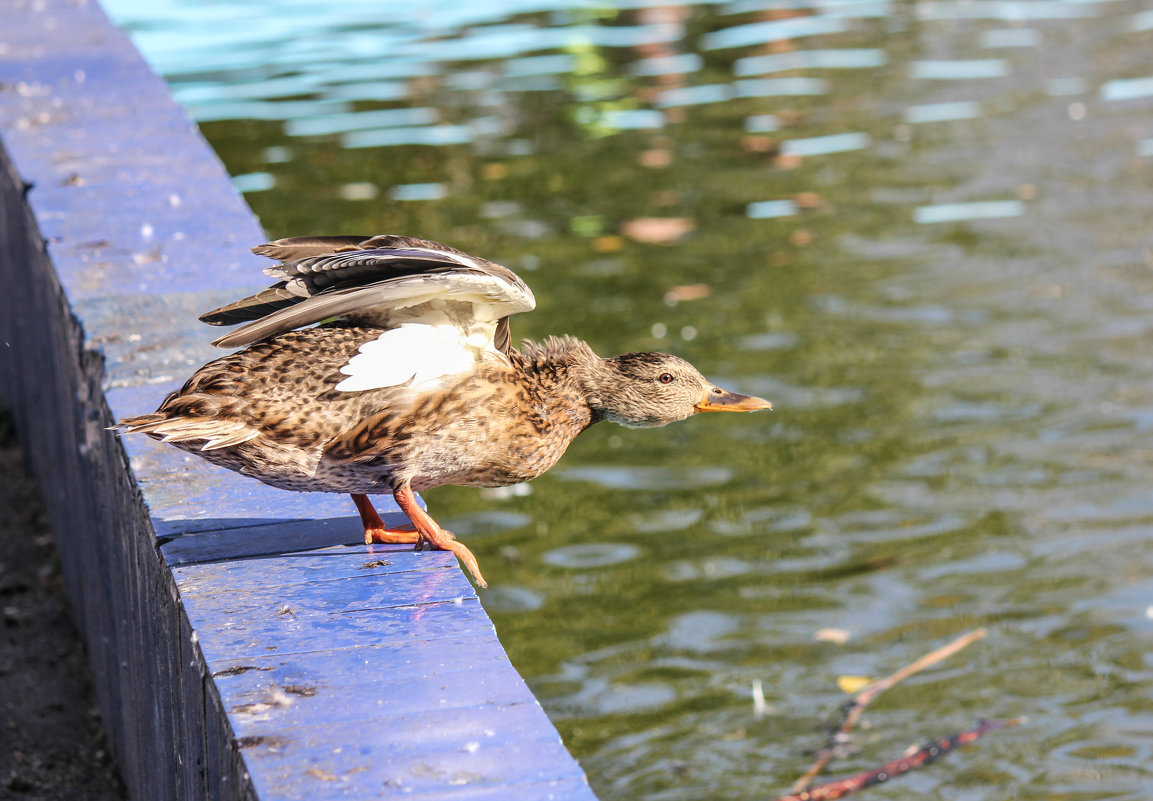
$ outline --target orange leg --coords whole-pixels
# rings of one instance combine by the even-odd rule
[[[469,549],[449,532],[441,528],[417,503],[413,492],[407,484],[394,490],[394,498],[413,524],[413,528],[387,529],[366,495],[362,494],[352,494],[352,498],[358,509],[365,528],[365,543],[414,543],[419,551],[426,542],[434,549],[452,551],[466,567],[480,587],[488,588],[475,557]]]
[[[365,531],[364,539],[365,544],[380,543],[402,543],[407,544],[418,543],[420,538],[416,528],[410,525],[388,530],[366,494],[352,494],[351,496],[360,514]]]

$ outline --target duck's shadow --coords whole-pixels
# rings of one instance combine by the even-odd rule
[[[363,545],[364,530],[358,516],[320,519],[231,518],[205,518],[182,520],[156,520],[157,542],[169,567],[198,563],[239,559],[322,549],[342,545]],[[382,514],[386,526],[403,525],[409,521],[401,514]],[[373,551],[398,550],[412,551],[412,545],[372,545]]]

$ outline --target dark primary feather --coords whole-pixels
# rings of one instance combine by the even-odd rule
[[[280,310],[296,304],[303,299],[299,296],[293,294],[286,289],[286,282],[282,281],[251,296],[215,309],[200,316],[200,321],[212,325],[236,325],[261,318]]]
[[[222,347],[244,346],[275,335],[336,316],[368,321],[370,310],[403,300],[406,292],[427,292],[426,281],[438,276],[447,281],[455,274],[481,276],[503,283],[509,296],[523,297],[528,308],[532,308],[532,293],[520,278],[505,267],[436,242],[397,235],[374,236],[302,237],[283,239],[253,248],[253,252],[284,262],[264,271],[281,282],[265,290],[208,312],[199,319],[213,325],[247,324],[212,343]],[[506,316],[497,323],[496,346],[506,352],[512,345]]]
[[[508,317],[504,317],[498,321],[494,335],[494,345],[497,350],[508,355],[512,349],[511,329]]]
[[[305,259],[341,253],[372,250],[428,249],[473,259],[469,254],[447,245],[433,241],[398,235],[387,234],[368,237],[358,236],[321,236],[285,238],[251,248],[251,252],[284,262],[283,266],[269,268],[266,272],[276,272],[283,269],[292,271],[294,264]]]

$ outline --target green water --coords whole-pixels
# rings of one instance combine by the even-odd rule
[[[1153,2],[818,2],[675,5],[398,3],[110,4],[197,118],[272,237],[317,233],[405,233],[443,241],[518,269],[540,298],[538,311],[513,320],[515,337],[579,334],[603,355],[647,349],[679,353],[720,384],[774,400],[773,413],[701,416],[667,429],[632,431],[604,424],[582,435],[554,471],[513,493],[447,488],[427,494],[432,513],[473,547],[493,588],[481,595],[516,666],[528,679],[603,801],[771,798],[804,771],[841,699],[838,676],[882,676],[972,627],[988,626],[989,638],[882,697],[833,773],[839,776],[893,759],[909,744],[969,727],[980,717],[1029,719],[869,797],[968,799],[1145,799],[1153,797],[1153,349]],[[827,628],[849,635],[839,644],[817,638]],[[754,711],[753,684],[762,686],[767,707]]]

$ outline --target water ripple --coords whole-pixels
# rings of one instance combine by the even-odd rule
[[[541,557],[545,563],[558,567],[577,569],[604,567],[630,561],[638,557],[641,552],[639,547],[624,543],[591,543],[593,544],[574,545],[548,551]]]

